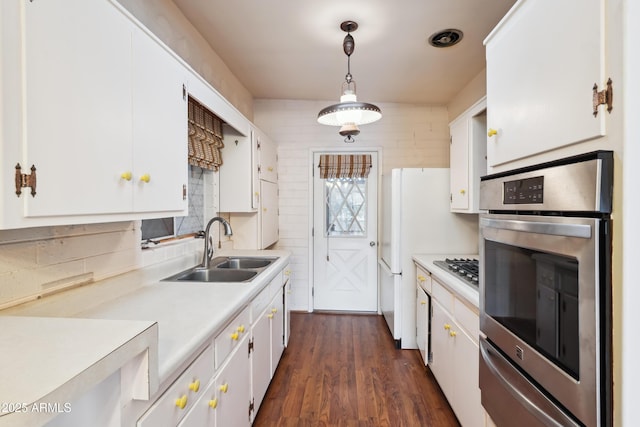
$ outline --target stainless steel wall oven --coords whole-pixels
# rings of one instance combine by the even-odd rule
[[[608,151],[598,151],[521,169],[482,177],[480,190],[481,206],[488,213],[480,215],[480,384],[483,405],[498,426],[512,426],[516,419],[519,426],[608,426],[612,424],[611,353],[611,217],[613,186],[613,153]]]

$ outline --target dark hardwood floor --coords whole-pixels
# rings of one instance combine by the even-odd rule
[[[382,316],[349,314],[307,313],[291,313],[291,335],[290,340],[253,425],[257,427],[270,426],[352,426],[356,427],[401,426],[413,427],[424,426],[459,426],[456,418],[432,375],[425,367],[417,350],[397,350]]]

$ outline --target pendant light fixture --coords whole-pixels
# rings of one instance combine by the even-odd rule
[[[340,126],[340,135],[345,136],[345,142],[354,142],[353,136],[357,135],[361,132],[357,126],[374,122],[380,119],[382,115],[380,109],[375,105],[357,101],[356,92],[356,85],[350,72],[350,57],[354,50],[355,44],[353,37],[350,33],[354,31],[358,28],[358,24],[353,21],[345,21],[339,26],[343,31],[347,32],[343,42],[343,48],[344,52],[347,56],[347,72],[345,80],[342,84],[340,103],[328,106],[320,111],[317,119],[320,124],[335,126]]]

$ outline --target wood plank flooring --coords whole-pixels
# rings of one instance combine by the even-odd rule
[[[290,341],[254,422],[255,427],[272,426],[285,427],[289,426],[320,427],[328,426],[363,427],[404,426],[408,427],[437,426],[459,426],[456,418],[432,375],[425,367],[417,350],[397,350],[382,316],[352,314],[304,313],[291,313],[291,334]]]

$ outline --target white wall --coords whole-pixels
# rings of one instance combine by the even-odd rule
[[[484,69],[466,85],[458,93],[449,103],[447,107],[449,112],[449,122],[452,121],[480,99],[486,95],[486,69]]]
[[[309,234],[310,226],[309,209],[310,149],[315,148],[328,149],[347,146],[338,132],[338,128],[320,125],[316,121],[318,111],[327,106],[327,102],[287,100],[257,100],[254,104],[254,122],[278,144],[279,209],[280,219],[280,239],[276,248],[292,251],[292,279],[293,289],[291,307],[297,310],[309,310]],[[379,122],[362,126],[360,135],[356,137],[355,148],[382,148],[382,158],[381,168],[383,172],[395,167],[449,167],[449,143],[448,114],[445,106],[378,104],[384,115]]]

